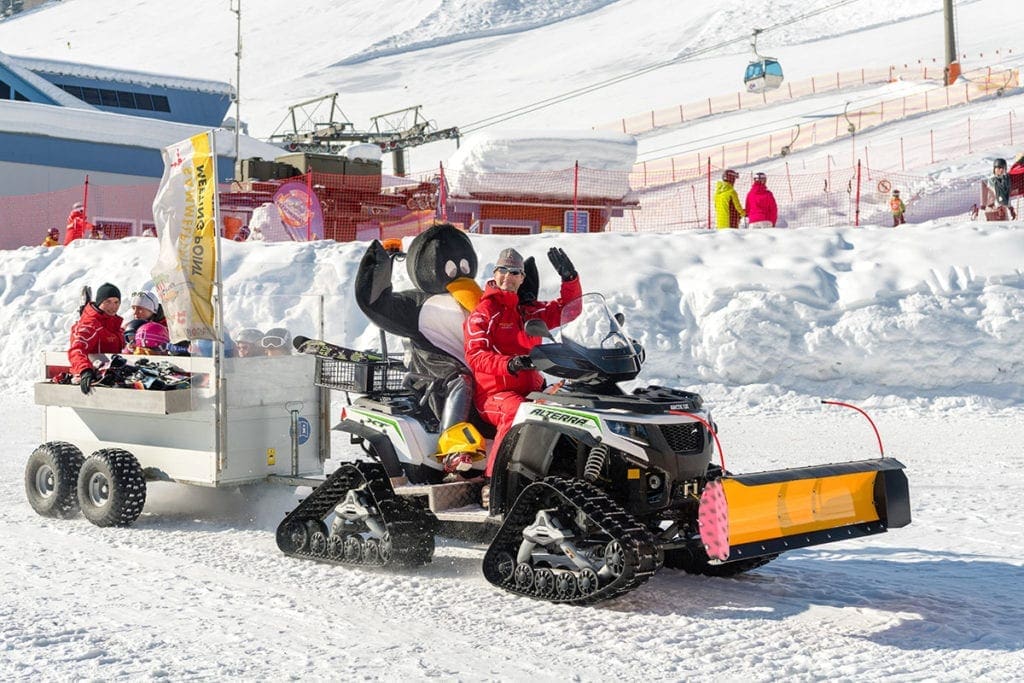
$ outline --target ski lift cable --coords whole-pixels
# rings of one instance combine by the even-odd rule
[[[722,49],[738,42],[749,41],[749,33],[702,48],[687,52],[674,58],[646,66],[614,77],[572,90],[472,122],[459,127],[462,133],[468,133],[498,124],[569,100],[672,65],[686,63],[696,57]],[[801,15],[783,20],[766,27],[759,29],[759,33],[767,33],[803,20],[804,20],[862,0],[841,0],[833,4],[819,8]]]

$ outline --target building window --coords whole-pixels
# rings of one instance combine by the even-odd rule
[[[101,101],[99,91],[98,89],[94,88],[82,87],[82,98],[86,103],[94,105],[100,105]]]
[[[10,99],[11,93],[10,85],[0,79],[0,99]]]
[[[73,96],[90,104],[111,107],[134,109],[149,111],[170,112],[171,110],[168,97],[161,95],[153,95],[128,91],[122,91],[56,84],[62,89]],[[0,99],[9,99],[9,87],[7,97],[2,97],[5,84],[0,80]]]

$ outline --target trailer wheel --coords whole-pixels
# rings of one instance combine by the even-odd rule
[[[83,515],[91,522],[99,527],[120,526],[130,526],[142,512],[146,498],[146,483],[142,470],[134,456],[125,450],[112,448],[98,450],[85,460],[79,473],[77,486],[79,502]]]
[[[84,459],[80,450],[70,443],[55,441],[45,443],[37,447],[27,460],[24,479],[26,494],[29,504],[39,515],[64,519],[74,516],[80,510],[77,495],[77,479]]]

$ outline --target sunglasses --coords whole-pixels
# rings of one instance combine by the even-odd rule
[[[261,338],[260,345],[264,348],[279,348],[285,346],[286,340],[278,336],[271,335]]]
[[[523,275],[523,269],[517,268],[512,268],[501,266],[495,267],[495,272],[505,274],[516,276]]]

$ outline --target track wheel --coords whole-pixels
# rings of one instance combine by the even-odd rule
[[[364,542],[363,551],[363,561],[368,564],[376,564],[379,562],[380,554],[380,540],[375,538],[369,538]]]
[[[321,530],[316,530],[310,535],[309,546],[309,550],[311,554],[319,556],[324,556],[327,554],[328,546],[328,538]]]
[[[502,581],[507,581],[512,579],[516,565],[515,559],[508,551],[500,551],[496,556],[496,560],[497,569]]]
[[[340,560],[344,558],[344,536],[333,532],[328,539],[328,553],[329,557],[335,560]]]
[[[306,526],[302,521],[294,520],[285,525],[279,526],[276,536],[277,545],[284,553],[289,554],[299,552],[303,550],[307,547],[309,540],[309,534]]]
[[[65,519],[73,516],[78,512],[77,485],[78,474],[83,462],[83,457],[79,449],[70,443],[55,441],[40,445],[30,456],[26,464],[24,480],[27,499],[33,509],[40,515]]]
[[[604,555],[605,567],[612,576],[616,578],[622,575],[626,562],[625,553],[620,542],[616,540],[608,543],[605,548]]]
[[[344,556],[347,561],[352,562],[359,561],[363,555],[363,542],[361,537],[357,534],[352,534],[345,539],[344,546]]]
[[[84,461],[78,475],[77,490],[80,507],[84,516],[95,525],[102,527],[131,525],[141,513],[146,499],[146,485],[142,470],[134,456],[125,450],[112,448],[98,450]]]
[[[544,567],[536,570],[534,574],[534,582],[536,593],[542,597],[549,597],[555,593],[556,581],[554,573],[551,569]]]
[[[523,562],[517,565],[515,569],[514,576],[517,587],[522,590],[528,590],[534,585],[534,572],[530,564]]]
[[[579,571],[577,578],[577,587],[579,594],[585,597],[590,595],[597,591],[599,587],[598,574],[589,568],[585,568]]]
[[[558,598],[563,599],[570,599],[576,595],[577,587],[577,581],[575,573],[568,571],[563,571],[557,575],[555,583],[555,593]]]
[[[393,558],[393,544],[389,533],[385,533],[385,535],[380,539],[379,552],[381,563],[386,565]]]

